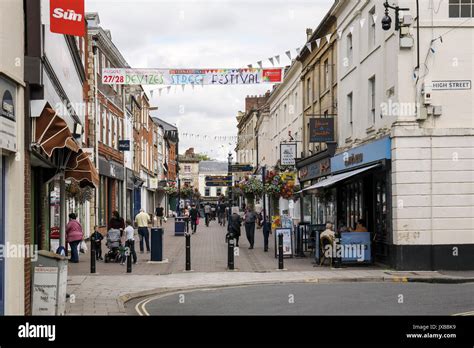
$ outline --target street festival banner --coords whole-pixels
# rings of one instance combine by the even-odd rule
[[[104,68],[102,71],[102,84],[150,85],[232,85],[251,84],[280,83],[282,80],[282,68],[252,68],[230,69],[138,69],[116,68]]]

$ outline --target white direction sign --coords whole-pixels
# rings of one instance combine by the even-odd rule
[[[435,90],[470,90],[471,88],[471,80],[438,80],[436,81],[432,81],[432,89]]]

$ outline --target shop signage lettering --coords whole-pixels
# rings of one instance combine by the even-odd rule
[[[102,83],[112,85],[117,84],[140,85],[229,85],[278,83],[282,81],[282,68],[264,69],[255,68],[239,69],[137,69],[115,68],[104,68],[102,71]]]
[[[232,176],[206,176],[205,178],[205,182],[206,186],[211,186],[220,187],[231,186],[232,184]]]
[[[286,166],[286,165],[290,166],[295,165],[296,157],[296,150],[297,144],[295,143],[282,144],[284,143],[280,144],[280,164]]]
[[[435,90],[470,90],[471,88],[471,80],[442,80],[438,81],[433,81],[432,84],[432,89]]]
[[[334,141],[334,118],[311,118],[310,121],[310,143],[321,142],[327,142]]]
[[[310,164],[304,167],[299,170],[299,176],[300,180],[308,180],[316,178],[320,176],[324,176],[329,174],[331,170],[330,162],[330,158],[327,158]]]
[[[119,151],[130,151],[130,140],[119,140],[119,144],[118,145],[119,147]]]
[[[252,166],[248,164],[237,164],[235,165],[231,165],[230,168],[230,172],[249,172],[253,171],[253,166]]]
[[[363,161],[363,154],[361,153],[357,153],[359,154],[352,154],[347,157],[344,161],[345,166],[351,166],[355,164],[362,163]]]
[[[84,7],[84,0],[50,0],[50,28],[51,32],[56,33],[77,36],[85,36]]]

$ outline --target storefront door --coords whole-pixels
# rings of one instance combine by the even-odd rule
[[[0,226],[0,245],[4,245],[5,241],[5,158],[1,155],[0,166]],[[0,255],[0,315],[4,315],[4,286],[5,282],[4,277],[4,255]]]
[[[389,210],[388,206],[389,204],[387,197],[389,197],[388,192],[387,175],[385,171],[380,173],[374,174],[373,186],[374,190],[374,204],[373,208],[374,218],[374,229],[375,233],[374,240],[374,248],[375,259],[383,263],[389,262],[388,258],[389,244],[391,243],[389,227],[389,218],[388,214]]]

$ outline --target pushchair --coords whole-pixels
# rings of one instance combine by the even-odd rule
[[[107,240],[106,245],[109,250],[105,255],[104,260],[105,263],[112,262],[118,262],[123,263],[125,259],[125,249],[121,242],[120,230],[116,229],[110,229],[107,233]]]

